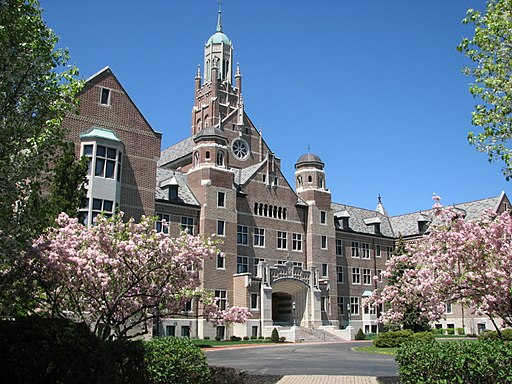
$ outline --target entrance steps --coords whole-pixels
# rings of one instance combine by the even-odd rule
[[[336,328],[331,326],[327,326],[319,327],[318,329],[306,327],[301,327],[297,326],[295,329],[295,335],[294,335],[296,342],[310,342],[329,341],[346,340],[350,340],[345,330],[334,329]],[[279,335],[285,337],[289,341],[293,341],[291,335],[291,327],[277,327],[279,332]]]

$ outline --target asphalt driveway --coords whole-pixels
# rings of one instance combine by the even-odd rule
[[[365,376],[398,376],[398,366],[393,356],[361,353],[351,350],[354,346],[370,345],[372,342],[337,342],[335,343],[318,343],[282,344],[267,346],[204,350],[210,365],[231,367],[244,370],[253,375],[342,375]]]

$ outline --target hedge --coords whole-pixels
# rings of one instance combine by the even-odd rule
[[[449,384],[453,383],[490,384],[512,384],[512,346],[501,342],[493,341],[475,341],[431,342],[413,341],[401,346],[397,353],[396,360],[399,365],[400,383],[405,384]]]
[[[376,347],[383,348],[395,348],[407,342],[414,341],[412,340],[430,341],[435,340],[431,332],[420,332],[414,333],[410,330],[401,330],[399,331],[392,331],[381,333],[379,333],[373,342]]]

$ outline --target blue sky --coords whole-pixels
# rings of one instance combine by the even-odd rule
[[[472,34],[472,28],[461,23],[468,8],[485,9],[485,0],[316,0],[223,0],[223,30],[234,44],[234,60],[241,65],[245,110],[282,163],[282,170],[293,185],[294,162],[308,150],[320,156],[326,165],[326,181],[335,202],[373,209],[380,193],[388,213],[393,215],[430,208],[433,191],[441,196],[445,205],[498,195],[503,190],[508,193],[509,185],[501,174],[499,164],[488,164],[486,155],[479,153],[467,143],[467,132],[471,130],[470,113],[476,102],[467,90],[472,79],[460,73],[467,59],[455,49],[461,39]],[[80,69],[81,76],[87,78],[108,64],[154,129],[163,133],[162,149],[190,135],[194,80],[198,64],[202,64],[204,43],[216,29],[217,5],[216,0],[90,0],[86,1],[40,0],[46,22],[61,38],[59,45],[70,48],[72,60]]]

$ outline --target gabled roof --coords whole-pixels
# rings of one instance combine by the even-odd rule
[[[388,217],[374,210],[365,209],[337,203],[332,203],[331,206],[335,217],[340,218],[349,218],[349,227],[351,231],[366,234],[375,234],[374,224],[380,224],[380,234],[387,237],[394,237],[394,232],[389,220]]]
[[[163,135],[159,132],[154,130],[150,123],[147,120],[123,86],[121,82],[117,78],[108,65],[102,69],[86,79],[85,81],[86,83],[93,82],[95,78],[105,74],[112,77],[117,83],[138,113],[153,133],[161,137]]]
[[[194,136],[185,139],[161,151],[161,155],[157,165],[160,167],[177,160],[185,157],[192,154],[193,149],[194,145]]]
[[[419,231],[418,222],[435,222],[434,209],[427,209],[429,210],[420,211],[396,216],[390,217],[391,224],[397,236],[401,235],[405,237],[410,236],[418,235]],[[502,192],[499,196],[462,203],[454,204],[451,207],[462,212],[465,218],[471,220],[478,219],[484,211],[489,209],[496,211],[504,195]]]
[[[198,201],[188,186],[187,181],[187,175],[181,172],[168,170],[160,168],[157,168],[156,193],[156,200],[163,200],[167,201],[168,197],[167,193],[163,190],[162,186],[168,185],[171,179],[173,183],[177,182],[178,186],[178,202],[190,205],[200,206]]]

